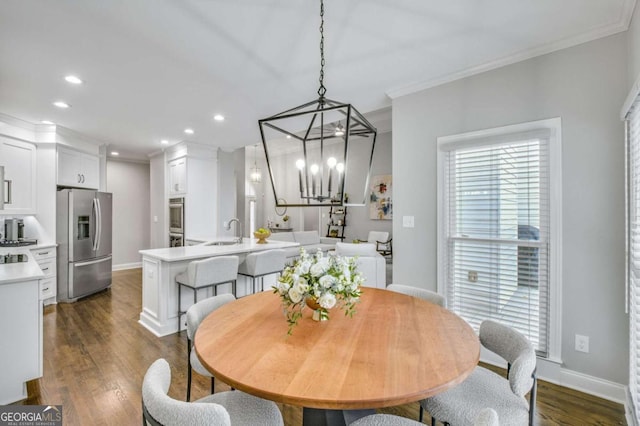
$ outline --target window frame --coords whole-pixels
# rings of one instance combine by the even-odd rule
[[[550,205],[549,218],[550,235],[549,240],[549,331],[549,342],[547,360],[561,364],[562,328],[562,189],[561,155],[562,151],[561,117],[547,119],[439,137],[437,139],[437,253],[437,290],[440,295],[446,295],[446,275],[448,232],[448,206],[446,202],[446,182],[445,177],[447,152],[464,147],[485,145],[494,139],[498,143],[511,135],[544,130],[549,131],[549,201]]]

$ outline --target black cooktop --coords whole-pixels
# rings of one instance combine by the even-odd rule
[[[37,240],[28,240],[24,239],[26,240],[0,240],[0,247],[19,247],[33,245],[37,244]]]

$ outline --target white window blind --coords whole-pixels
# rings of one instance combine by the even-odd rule
[[[628,224],[628,275],[629,297],[630,329],[630,370],[629,387],[633,402],[636,421],[640,421],[640,101],[636,100],[627,117],[628,121]]]
[[[549,345],[549,288],[550,278],[549,255],[550,233],[549,168],[549,131],[537,131],[466,142],[445,150],[444,169],[444,200],[446,228],[445,283],[448,307],[476,327],[485,319],[492,318],[512,326],[529,338],[540,356],[547,356]]]

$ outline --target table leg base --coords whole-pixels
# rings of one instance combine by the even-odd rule
[[[347,426],[358,419],[376,413],[375,410],[329,410],[309,408],[304,407],[303,410],[303,426]]]

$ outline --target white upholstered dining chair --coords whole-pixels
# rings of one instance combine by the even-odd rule
[[[446,307],[446,301],[445,297],[435,292],[428,290],[411,286],[404,285],[398,284],[390,284],[385,288],[388,290],[419,298],[425,300],[443,307]]]
[[[348,426],[416,426],[423,425],[423,423],[399,416],[387,414],[373,414],[354,421]],[[477,415],[472,426],[500,426],[498,416],[495,410],[491,408],[485,408]]]
[[[419,426],[424,424],[413,420],[395,415],[385,414],[372,414],[352,422],[349,426]]]
[[[186,425],[195,426],[218,425],[224,426],[237,425],[266,425],[283,426],[282,416],[275,402],[265,400],[239,391],[227,391],[208,396],[192,403],[175,400],[167,395],[171,381],[171,368],[165,359],[158,359],[148,369],[143,380],[142,393],[143,425],[160,426],[179,426]]]
[[[188,380],[186,402],[190,401],[191,388],[192,382],[192,371],[195,370],[198,374],[211,378],[211,393],[214,394],[214,377],[202,364],[193,349],[193,341],[196,332],[201,322],[212,312],[224,305],[235,300],[235,297],[231,294],[224,294],[212,297],[201,301],[191,306],[187,311],[187,340]]]
[[[484,320],[480,327],[479,336],[481,345],[500,356],[508,362],[507,379],[485,368],[478,366],[467,379],[458,385],[442,393],[421,401],[420,405],[432,415],[432,424],[436,424],[434,419],[454,425],[473,425],[474,419],[484,408],[489,407],[494,409],[501,423],[507,425],[533,425],[536,396],[536,355],[533,347],[526,337],[516,330],[492,320]],[[530,392],[529,402],[524,396]]]

